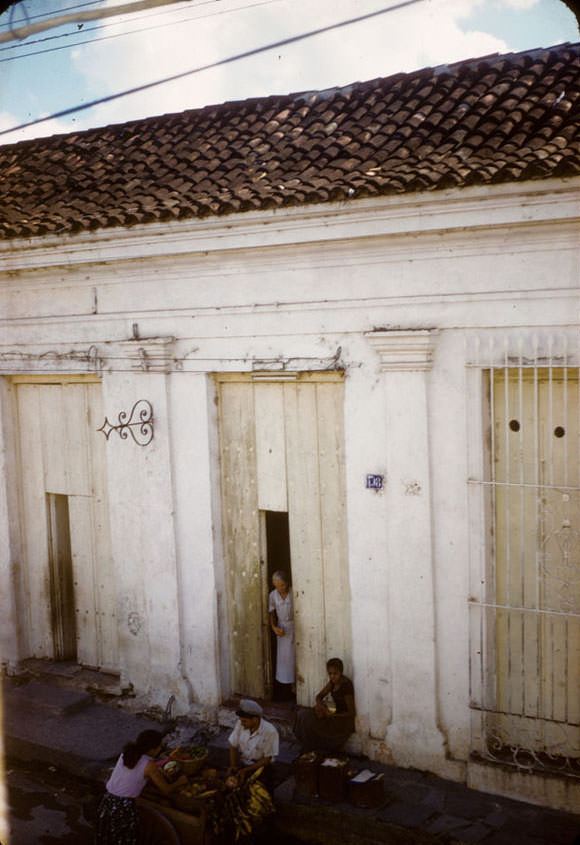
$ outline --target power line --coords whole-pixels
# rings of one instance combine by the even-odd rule
[[[50,48],[42,49],[0,59],[0,63],[17,60],[75,47],[99,42],[133,34],[140,34],[146,32],[193,21],[244,10],[281,1],[282,0],[259,0],[253,3],[228,9],[221,9],[209,14],[195,15],[177,20],[136,29],[128,30],[118,33],[65,44]],[[0,47],[0,52],[26,48],[34,44],[65,38],[78,37],[87,33],[107,29],[113,26],[123,25],[126,21],[121,21],[95,26],[80,30],[49,36],[31,41],[25,44],[11,44],[7,46]],[[175,13],[177,9],[171,9],[167,11],[158,12],[142,16],[142,19]],[[196,8],[205,5],[214,5],[217,0],[204,0],[204,2],[196,4]]]
[[[0,42],[5,42],[13,40],[20,40],[38,32],[70,23],[76,23],[80,21],[95,20],[108,17],[118,16],[126,12],[133,13],[147,9],[182,2],[190,2],[190,0],[134,0],[134,2],[125,3],[120,6],[102,8],[91,11],[78,12],[66,15],[60,15],[50,18],[46,21],[29,24],[19,29],[11,28],[9,32],[0,33]]]
[[[133,16],[124,17],[122,15],[120,20],[101,24],[91,27],[85,27],[81,24],[77,23],[77,27],[75,31],[67,32],[30,40],[26,39],[26,43],[21,43],[11,44],[0,48],[0,51],[3,51],[26,48],[39,43],[43,43],[47,41],[60,39],[79,34],[81,29],[83,34],[85,33],[122,25]],[[169,15],[182,11],[174,6],[173,8],[152,12],[148,14],[139,14],[138,19],[142,20],[163,15]],[[203,0],[195,4],[195,8],[206,5],[215,5],[216,0]],[[78,7],[68,7],[66,8],[73,9]],[[95,2],[101,2],[101,0],[95,0]]]
[[[313,30],[256,48],[186,71],[158,80],[138,86],[85,103],[56,112],[50,115],[27,122],[8,129],[0,130],[0,136],[51,120],[56,119],[137,93],[193,75],[275,49],[335,30],[413,5],[425,0],[403,0],[403,2],[336,23]]]
[[[47,41],[66,37],[72,33],[62,33],[58,35],[53,35],[31,40],[26,39],[26,43],[22,43],[12,44],[6,47],[0,49],[5,50],[22,48]],[[120,14],[121,20],[105,23],[92,27],[84,27],[83,24],[77,24],[78,32],[82,26],[83,33],[116,26],[122,25],[133,18],[133,14],[126,16]],[[163,9],[146,14],[139,13],[138,20],[144,20],[148,18],[174,14],[184,10],[171,4],[173,8]],[[202,6],[209,5],[214,5],[220,0],[202,0],[191,5],[196,9]],[[96,0],[97,3],[103,0]],[[68,7],[73,9],[78,7]],[[91,3],[86,5],[92,5]],[[76,32],[71,34],[77,34]]]
[[[52,16],[55,12],[46,12],[34,15],[30,15],[26,17],[13,20],[8,23],[0,25],[10,28],[15,24],[23,22],[28,23],[29,21]],[[91,1],[66,7],[59,10],[59,13],[70,11],[88,6],[96,5],[103,0],[89,0]]]

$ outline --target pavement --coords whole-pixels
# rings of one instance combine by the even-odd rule
[[[10,845],[94,845],[94,830],[84,817],[83,813],[85,802],[91,798],[91,791],[84,781],[69,777],[61,771],[36,761],[30,764],[13,763],[7,773],[8,789],[7,800],[9,811],[9,831],[4,841]]]
[[[296,797],[291,763],[299,752],[279,714],[275,712],[268,717],[278,722],[282,739],[279,759],[276,764],[276,829],[311,845],[334,842],[362,845],[385,843],[400,845],[404,843],[458,845],[477,843],[488,845],[571,845],[580,830],[580,816],[480,792],[424,772],[377,764],[366,759],[351,757],[353,769],[369,768],[384,775],[384,802],[374,809],[360,809],[347,802],[328,802],[316,797]],[[95,786],[102,783],[125,743],[146,728],[168,731],[170,744],[202,740],[209,745],[210,764],[218,767],[227,763],[227,727],[205,726],[195,720],[181,719],[171,722],[161,713],[150,715],[131,712],[118,689],[96,693],[89,674],[78,671],[73,678],[51,677],[45,673],[30,671],[24,676],[3,679],[4,739],[8,759],[46,762]]]

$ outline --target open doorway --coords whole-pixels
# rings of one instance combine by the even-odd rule
[[[287,579],[288,596],[280,605],[278,600],[279,611],[274,610],[276,625],[286,629],[286,639],[283,643],[270,626],[270,655],[271,671],[266,674],[271,680],[270,690],[272,701],[291,704],[296,702],[295,685],[295,654],[291,559],[289,523],[288,513],[280,511],[263,511],[265,526],[267,582],[269,594],[274,588],[272,578],[275,573],[284,572]],[[268,611],[273,610],[269,604]],[[278,665],[279,660],[283,665]]]
[[[71,546],[68,496],[59,494],[47,493],[48,536],[49,548],[50,599],[54,660],[77,660],[77,638],[74,582]]]

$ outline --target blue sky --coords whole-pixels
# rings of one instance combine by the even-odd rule
[[[537,4],[519,8],[516,4],[486,4],[475,8],[464,24],[471,29],[485,31],[486,27],[491,32],[506,41],[513,50],[523,50],[535,46],[547,46],[565,41],[579,41],[578,31],[575,27],[575,21],[569,9],[561,1],[541,0]]]
[[[498,52],[516,51],[579,39],[575,18],[560,0],[423,0],[417,4],[329,34],[198,75],[102,106],[1,137],[0,143],[57,132],[66,132],[235,99],[278,93],[318,89]],[[88,101],[202,65],[289,36],[382,8],[388,0],[190,0],[161,10],[84,24],[80,31],[76,24],[32,36],[24,42],[0,43],[0,130]],[[75,0],[24,0],[23,8],[30,15],[70,8]],[[122,0],[103,0],[93,6],[118,6]],[[0,15],[0,33],[8,28],[9,15]],[[29,54],[67,44],[72,46],[34,56]]]

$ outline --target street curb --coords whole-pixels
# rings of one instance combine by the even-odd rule
[[[6,757],[21,761],[25,763],[40,762],[55,766],[68,774],[93,783],[104,783],[107,774],[114,764],[114,761],[106,760],[89,760],[72,752],[54,749],[32,741],[5,735],[4,740],[4,748]]]

